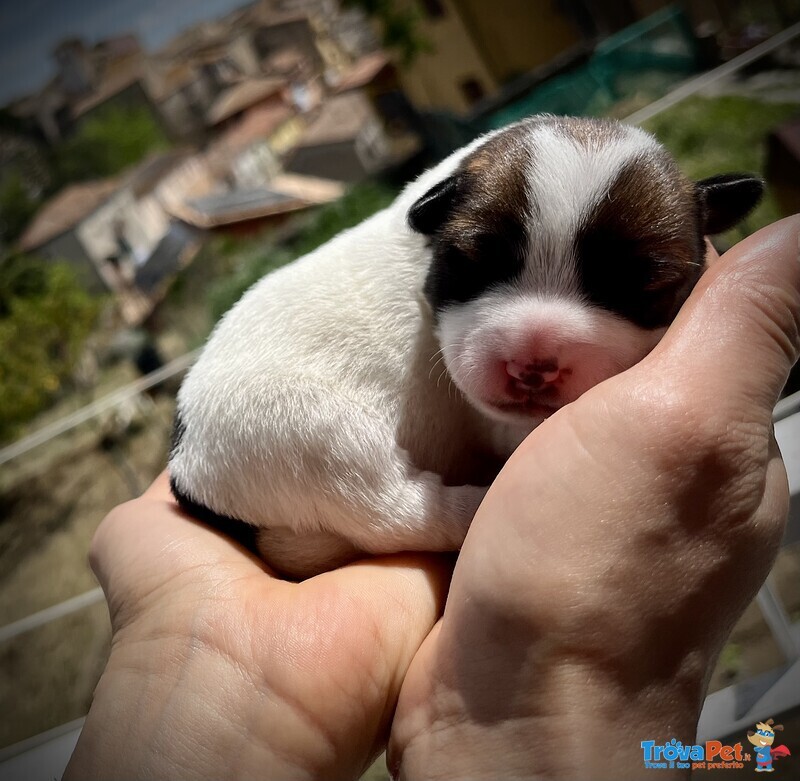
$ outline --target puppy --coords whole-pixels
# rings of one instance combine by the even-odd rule
[[[722,175],[696,183],[683,176],[665,150],[645,131],[608,120],[538,116],[482,137],[455,153],[407,187],[394,204],[301,259],[260,280],[221,321],[180,389],[170,468],[173,492],[185,509],[205,517],[236,519],[258,528],[260,551],[268,563],[288,576],[303,578],[369,553],[458,550],[489,483],[511,452],[537,424],[596,384],[636,363],[656,345],[704,270],[704,235],[726,230],[746,215],[762,196],[762,182],[744,174]]]

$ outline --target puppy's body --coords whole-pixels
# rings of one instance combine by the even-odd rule
[[[632,365],[652,348],[696,281],[702,264],[702,235],[712,209],[700,191],[680,174],[664,151],[644,132],[612,123],[540,117],[486,137],[459,151],[410,185],[393,205],[300,260],[259,281],[223,319],[181,388],[170,472],[178,499],[260,527],[261,549],[268,562],[290,575],[305,576],[366,553],[457,549],[493,475],[517,444],[543,419],[599,381]],[[614,285],[635,288],[623,296]]]
[[[311,532],[337,531],[361,550],[454,549],[465,532],[464,518],[476,510],[483,492],[465,485],[473,476],[464,454],[479,450],[486,436],[478,416],[434,366],[437,350],[431,319],[420,298],[426,267],[411,260],[419,255],[421,239],[409,234],[405,244],[386,245],[382,237],[396,233],[401,215],[389,208],[291,266],[278,271],[254,287],[227,316],[186,379],[180,393],[179,416],[186,428],[176,445],[169,464],[173,481],[195,501],[216,511],[273,530],[271,552],[287,531],[303,537],[286,543],[291,551],[304,559],[313,543]]]

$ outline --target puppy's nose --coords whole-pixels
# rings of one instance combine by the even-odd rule
[[[517,362],[513,360],[506,363],[506,370],[508,375],[531,388],[537,389],[556,381],[561,373],[557,359],[551,358],[544,360],[539,360],[526,363]]]

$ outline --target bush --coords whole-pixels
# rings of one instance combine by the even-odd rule
[[[0,268],[0,442],[16,434],[20,425],[28,421],[54,398],[70,375],[99,312],[100,302],[85,292],[76,279],[73,271],[65,264],[46,263],[22,256],[6,259]]]
[[[138,162],[150,152],[167,147],[168,143],[166,137],[151,113],[147,109],[139,107],[111,107],[100,110],[85,120],[74,135],[63,143],[56,151],[54,164],[58,180],[62,183],[112,176]]]
[[[39,200],[32,197],[19,172],[14,170],[0,182],[0,243],[10,245],[19,237],[39,206]]]

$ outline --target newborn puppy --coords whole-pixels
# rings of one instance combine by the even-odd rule
[[[258,527],[259,548],[267,563],[293,577],[306,577],[360,556],[409,550],[442,551],[458,549],[489,483],[510,453],[537,424],[596,384],[636,363],[655,346],[704,270],[704,235],[723,231],[744,217],[762,196],[762,182],[745,174],[722,175],[695,184],[682,175],[666,151],[644,131],[612,121],[538,116],[477,139],[410,184],[391,206],[306,256],[260,280],[221,321],[181,388],[169,467],[174,495],[189,512],[235,519]]]

